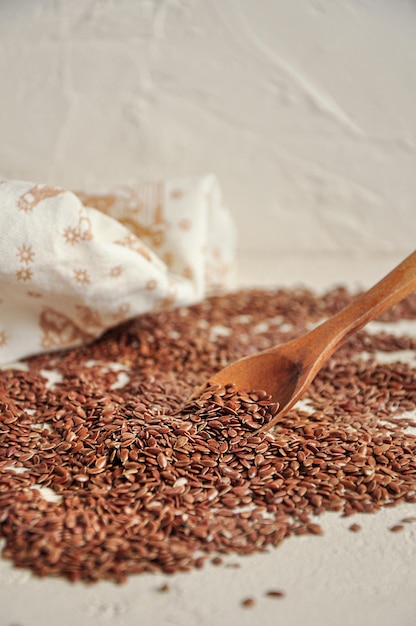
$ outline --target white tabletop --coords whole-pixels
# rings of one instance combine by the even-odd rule
[[[342,518],[336,513],[321,515],[319,522],[325,531],[323,536],[302,536],[290,538],[270,553],[241,558],[228,557],[221,566],[207,565],[203,569],[173,576],[159,575],[133,576],[122,586],[104,582],[93,585],[72,584],[60,579],[36,579],[27,571],[14,569],[9,562],[0,561],[0,601],[2,626],[102,626],[161,626],[165,625],[198,626],[264,625],[307,626],[414,626],[416,611],[416,524],[406,524],[403,532],[389,532],[389,527],[400,522],[403,517],[416,515],[416,505],[402,505],[395,508],[385,508],[376,514]],[[304,284],[319,289],[342,283],[355,287],[371,285],[386,273],[401,259],[394,257],[366,258],[328,257],[310,254],[306,257],[276,255],[275,259],[246,258],[240,264],[239,284],[243,286],[260,286]],[[272,588],[284,591],[285,596],[279,599],[266,597],[265,592]],[[247,609],[241,606],[242,599],[249,596],[255,599],[255,605]],[[352,533],[348,528],[354,521],[363,527],[359,533]],[[163,583],[169,583],[170,590],[163,593],[158,590]],[[238,569],[224,567],[227,562],[241,564]]]

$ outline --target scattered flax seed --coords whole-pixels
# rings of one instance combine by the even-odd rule
[[[218,556],[215,556],[215,557],[211,559],[211,563],[216,566],[221,565],[223,562],[222,558]]]
[[[162,593],[168,592],[172,589],[168,583],[163,583],[158,589],[159,592],[164,592]]]
[[[283,591],[277,590],[268,590],[265,595],[268,597],[275,598],[282,598],[286,595],[285,594]]]
[[[255,602],[254,598],[250,597],[243,599],[242,604],[243,607],[248,608],[253,607],[255,604]]]
[[[321,535],[323,534],[323,530],[319,524],[312,523],[308,523],[306,527],[309,532],[316,535]]]
[[[393,532],[399,532],[403,530],[404,528],[405,527],[401,524],[397,524],[391,527],[390,526],[390,531]]]
[[[349,526],[349,530],[353,532],[358,532],[362,530],[362,529],[361,525],[357,524],[358,523],[354,523]]]
[[[401,519],[403,520],[400,521],[404,523],[409,523],[416,522],[416,516],[412,516]]]
[[[60,353],[44,354],[26,360],[28,371],[17,369],[0,370],[0,535],[5,559],[40,576],[63,577],[73,581],[95,582],[107,579],[122,584],[130,575],[146,572],[172,574],[198,569],[225,556],[240,556],[269,551],[294,535],[322,534],[317,518],[329,510],[345,517],[360,513],[377,513],[382,507],[416,503],[416,436],[407,428],[413,421],[405,416],[416,409],[416,367],[402,362],[377,362],[377,353],[416,349],[416,338],[389,333],[358,333],[344,344],[318,374],[304,397],[308,410],[293,409],[269,432],[259,430],[273,419],[277,407],[265,390],[237,390],[232,386],[210,385],[185,405],[185,399],[225,365],[253,351],[265,349],[299,335],[352,300],[346,289],[339,288],[318,296],[305,289],[249,290],[215,296],[193,306],[146,314],[110,330],[94,343]],[[384,322],[416,318],[416,293],[383,315]],[[114,361],[119,363],[127,375],[125,385],[115,387]],[[51,388],[42,371],[55,371],[60,380]],[[214,343],[212,328],[231,327],[233,332],[217,334]],[[225,567],[239,567],[238,563],[227,563]]]

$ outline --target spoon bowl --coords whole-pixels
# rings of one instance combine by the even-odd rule
[[[279,354],[276,356],[276,350],[272,349],[259,352],[252,356],[242,358],[226,367],[211,377],[208,383],[215,383],[224,386],[231,383],[241,390],[264,390],[272,396],[271,401],[279,404],[279,415],[290,402],[293,406],[292,398],[298,398],[300,383],[302,376],[302,364],[295,361],[294,357],[290,355],[291,342],[279,346]]]
[[[232,363],[212,376],[206,383],[223,385],[232,384],[241,391],[263,390],[271,395],[272,401],[280,405],[273,419],[260,430],[268,430],[293,407],[310,385],[316,375],[330,357],[347,338],[354,334],[377,316],[404,298],[416,289],[416,251],[409,256],[372,288],[356,297],[349,305],[306,334],[280,345],[241,359]],[[198,395],[197,391],[192,397]]]

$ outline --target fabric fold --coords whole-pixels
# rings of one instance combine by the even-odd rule
[[[111,189],[75,192],[52,186],[22,181],[1,181],[0,186],[0,363],[5,364],[33,354],[75,346],[90,341],[111,327],[145,312],[191,304],[216,291],[226,289],[232,277],[235,258],[236,237],[234,225],[229,210],[224,206],[220,187],[215,175],[196,178],[174,179],[160,182],[121,186]]]

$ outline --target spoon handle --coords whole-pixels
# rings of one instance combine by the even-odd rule
[[[400,301],[416,289],[416,252],[413,252],[394,269],[370,289],[356,297],[352,302],[339,312],[308,333],[308,347],[311,364],[320,353],[319,361],[319,368],[347,338],[363,327],[370,321]]]

